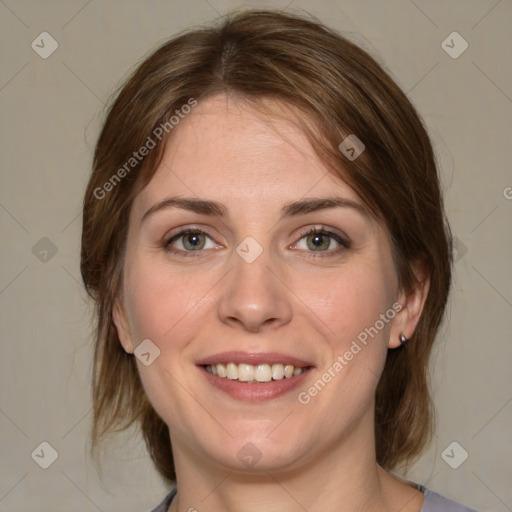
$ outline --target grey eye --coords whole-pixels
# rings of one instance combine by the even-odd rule
[[[182,240],[183,247],[187,250],[198,250],[203,249],[206,244],[205,235],[201,233],[189,233],[181,236]]]
[[[332,238],[328,235],[321,233],[315,233],[307,236],[306,241],[308,248],[314,251],[323,251],[327,250],[331,246]]]
[[[171,250],[173,249],[177,251],[188,252],[199,251],[205,249],[211,249],[217,246],[210,236],[203,232],[198,230],[186,230],[188,231],[183,231],[175,235],[167,241],[166,246]]]

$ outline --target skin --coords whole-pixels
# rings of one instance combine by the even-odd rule
[[[166,147],[161,164],[147,187],[136,198],[131,209],[121,295],[115,307],[114,319],[123,348],[130,353],[147,337],[160,349],[160,356],[148,367],[138,362],[142,383],[153,406],[169,426],[180,492],[169,510],[245,511],[276,510],[281,512],[338,510],[341,503],[345,512],[368,510],[414,512],[422,507],[423,495],[376,464],[373,423],[375,390],[388,350],[398,347],[400,332],[410,338],[417,324],[428,288],[428,279],[407,295],[399,289],[387,231],[361,208],[336,207],[279,219],[281,208],[289,202],[311,198],[341,198],[362,205],[357,194],[340,179],[330,174],[294,121],[294,110],[269,100],[266,104],[276,115],[265,115],[237,97],[218,96],[202,101],[176,128]],[[312,362],[314,367],[303,386],[273,400],[253,403],[236,400],[210,385],[195,364],[202,358],[226,351],[281,352]],[[307,390],[349,347],[358,334],[378,320],[396,302],[403,308],[306,406],[297,400],[298,392]],[[158,210],[142,219],[149,208],[169,197],[210,199],[223,204],[228,214],[223,218],[173,207]],[[350,238],[350,248],[344,248],[334,238],[322,237],[324,251],[320,251],[304,233],[311,228],[320,228]],[[191,250],[184,237],[167,242],[184,226],[207,232],[202,250]],[[246,263],[235,250],[247,236],[253,237],[264,250],[254,262]],[[236,454],[249,442],[256,446],[262,458],[248,469]]]

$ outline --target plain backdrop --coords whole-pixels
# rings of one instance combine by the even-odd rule
[[[168,491],[152,467],[137,435],[118,436],[105,458],[101,478],[87,453],[90,422],[91,312],[80,283],[79,254],[82,197],[89,172],[93,148],[108,101],[121,82],[141,59],[164,40],[186,28],[208,22],[237,7],[268,7],[310,13],[340,31],[374,55],[395,78],[422,114],[438,154],[449,219],[456,239],[455,278],[448,319],[441,333],[432,361],[432,378],[439,423],[431,446],[407,477],[479,510],[502,512],[512,510],[512,384],[511,379],[512,257],[512,179],[510,149],[512,101],[511,42],[512,3],[508,0],[415,1],[289,0],[265,2],[229,0],[146,1],[98,0],[1,0],[0,5],[1,70],[0,74],[1,158],[0,219],[1,235],[0,312],[2,333],[0,418],[1,438],[0,511],[139,512],[156,504]],[[51,445],[59,457],[46,469],[41,468],[41,449],[50,458],[53,452],[43,441]],[[446,453],[460,462],[466,451],[467,459],[454,470],[446,461]],[[41,58],[54,44],[59,46],[48,58]],[[469,47],[455,59],[453,55],[465,46]]]

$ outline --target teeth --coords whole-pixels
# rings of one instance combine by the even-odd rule
[[[238,378],[238,366],[234,363],[228,363],[226,368],[227,372],[227,378],[233,380],[237,380]]]
[[[247,364],[239,364],[238,367],[238,380],[245,382],[249,382],[253,380],[255,375],[255,370],[254,366]]]
[[[231,380],[238,380],[242,382],[269,382],[273,380],[280,380],[300,375],[307,369],[299,367],[296,368],[292,365],[276,364],[270,365],[266,364],[262,364],[255,366],[246,363],[238,364],[234,363],[220,364],[213,365],[206,365],[205,369],[209,372],[222,378],[227,378]]]
[[[284,375],[284,366],[281,364],[273,364],[272,367],[272,378],[275,380],[279,380],[283,379]]]
[[[271,367],[267,364],[261,364],[256,367],[254,374],[254,380],[258,381],[259,382],[268,382],[272,380],[272,374]]]

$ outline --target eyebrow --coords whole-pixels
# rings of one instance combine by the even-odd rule
[[[215,201],[195,198],[184,198],[170,197],[172,198],[167,198],[155,204],[145,212],[141,220],[142,223],[149,217],[160,211],[172,208],[179,208],[201,214],[226,218],[228,214],[227,208],[223,205]]]
[[[155,204],[146,211],[142,217],[141,222],[143,222],[156,213],[167,209],[176,208],[182,209],[196,213],[212,216],[216,216],[224,219],[228,217],[228,210],[225,205],[216,201],[194,198],[189,198],[169,197]],[[287,203],[281,208],[280,218],[302,215],[313,212],[328,209],[341,207],[346,208],[351,208],[368,217],[368,210],[361,204],[351,200],[338,197],[327,197],[325,198],[309,198]]]
[[[337,197],[329,197],[325,198],[309,198],[285,204],[281,210],[281,218],[289,216],[303,215],[308,213],[326,209],[343,207],[344,208],[352,208],[365,216],[369,215],[366,207],[359,203],[348,199]]]

